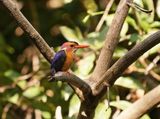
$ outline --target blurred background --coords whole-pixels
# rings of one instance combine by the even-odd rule
[[[48,82],[48,77],[50,70],[50,65],[39,52],[27,35],[24,32],[17,24],[1,4],[0,7],[0,119],[50,119],[54,118],[59,119],[75,119],[78,113],[80,102],[78,98],[70,87],[66,83],[58,82],[53,82],[55,83]],[[91,48],[78,51],[79,60],[73,65],[71,70],[80,77],[84,79],[89,77],[95,66],[99,54],[104,42],[105,36],[110,25],[119,1],[119,0],[114,1],[109,13],[105,18],[105,20],[100,30],[96,28],[109,0],[31,0],[14,0],[24,15],[31,23],[34,27],[54,50],[57,51],[62,43],[66,41],[76,41],[80,43],[89,44]],[[107,119],[115,117],[120,111],[125,109],[135,101],[143,96],[147,92],[156,86],[160,84],[160,45],[157,46],[148,51],[127,69],[124,73],[115,83],[115,84],[110,91],[110,102],[111,107],[107,109],[107,95],[102,99],[96,109],[95,119]],[[120,41],[115,51],[113,59],[113,63],[119,58],[121,57],[136,44],[144,39],[151,34],[159,30],[160,26],[160,0],[134,0],[135,3],[148,10],[152,10],[152,14],[147,14],[131,8],[126,19],[119,37]],[[142,117],[141,119],[160,119],[160,108],[157,106]]]

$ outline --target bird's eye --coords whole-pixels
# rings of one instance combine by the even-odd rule
[[[74,47],[74,45],[69,45],[72,47]]]

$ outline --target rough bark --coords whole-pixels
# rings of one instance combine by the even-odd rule
[[[126,17],[127,17],[128,11],[129,9],[128,2],[132,2],[132,0],[121,0],[115,13],[114,17],[107,33],[105,38],[105,42],[100,54],[95,68],[92,74],[92,80],[95,80],[93,81],[98,82],[100,77],[103,75],[110,66],[112,64],[110,64],[112,60],[112,56],[115,49],[119,41],[118,37],[119,37],[120,32]]]
[[[128,12],[129,8],[127,4],[129,3],[127,2],[132,2],[132,0],[121,0],[116,11],[113,21],[106,35],[105,43],[103,47],[96,65],[96,67],[90,79],[85,81],[83,81],[76,76],[71,74],[67,75],[66,73],[62,73],[62,75],[58,75],[54,78],[57,80],[65,81],[71,84],[71,85],[74,89],[76,94],[80,97],[81,101],[81,105],[78,117],[80,119],[91,119],[93,118],[95,109],[99,101],[106,92],[107,87],[104,82],[106,82],[111,85],[114,84],[115,80],[119,77],[120,77],[123,71],[136,60],[144,53],[151,48],[157,44],[160,43],[160,31],[157,32],[149,37],[129,51],[126,55],[121,58],[114,64],[110,67],[110,61],[111,63],[113,53],[115,48],[118,43],[119,39],[118,38],[123,24]],[[54,54],[54,52],[40,35],[33,27],[23,15],[17,7],[15,3],[13,1],[9,0],[0,0],[0,2],[8,11],[17,22],[19,25],[26,33],[31,39],[46,59],[50,62]],[[157,94],[153,96],[155,90],[159,90],[159,85],[158,87],[149,93],[141,99],[130,108],[123,112],[122,113],[118,118],[125,117],[126,119],[126,115],[130,114],[131,109],[135,107],[137,111],[133,112],[132,115],[138,114],[136,118],[142,115],[148,110],[155,105],[160,102],[160,98],[158,97],[160,93],[159,91],[156,92]],[[137,108],[138,104],[138,107],[141,103],[141,108]],[[147,104],[148,106],[144,105]],[[142,101],[145,100],[144,102]]]

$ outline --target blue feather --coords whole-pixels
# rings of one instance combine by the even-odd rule
[[[53,77],[55,73],[59,71],[61,71],[66,59],[66,54],[64,50],[61,50],[57,52],[51,62],[51,74]]]

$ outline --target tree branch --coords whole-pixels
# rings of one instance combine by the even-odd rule
[[[135,61],[142,55],[151,48],[159,43],[160,43],[160,31],[157,31],[157,32],[153,34],[148,37],[143,41],[135,46],[129,51],[128,52],[127,54],[118,60],[115,64],[111,66],[112,67],[107,70],[109,71],[106,71],[102,77],[97,84],[96,83],[95,90],[94,89],[95,93],[97,90],[103,82],[107,81],[108,84],[113,85],[117,78],[123,73],[125,69]]]
[[[116,119],[137,119],[139,118],[145,113],[153,107],[159,103],[160,103],[160,85],[158,86],[149,92],[143,97],[138,100],[134,103],[128,108],[121,113],[120,114]]]
[[[110,66],[110,65],[112,58],[113,53],[117,45],[119,40],[118,38],[122,27],[125,19],[128,13],[129,8],[128,3],[128,2],[132,2],[132,0],[121,0],[116,11],[116,12],[109,29],[106,35],[104,46],[101,51],[100,55],[98,59],[97,64],[95,68],[91,77],[91,80],[94,80],[96,84],[96,81],[97,83],[99,79],[105,72]]]
[[[51,60],[54,55],[54,51],[52,50],[41,36],[34,28],[21,12],[18,8],[18,6],[11,0],[0,0],[0,2],[9,12],[15,20],[19,25],[31,39],[33,42],[37,47],[44,57],[50,62],[51,62]],[[59,80],[67,82],[71,84],[71,86],[75,91],[82,101],[83,98],[84,100],[84,97],[82,97],[92,91],[91,90],[89,86],[89,85],[82,80],[77,77],[78,76],[72,75],[67,75],[64,73],[61,74],[63,75],[57,75],[56,79]]]
[[[72,88],[74,88],[75,91],[81,100],[83,101],[88,94],[91,93],[91,89],[89,85],[84,81],[75,75],[67,72],[57,72],[54,77],[51,77],[53,78],[49,81],[59,81],[66,82],[70,84]]]
[[[110,8],[111,8],[114,1],[115,0],[110,0],[106,6],[105,10],[99,22],[96,27],[95,31],[98,32],[99,32],[105,20],[105,19],[109,12]]]
[[[41,36],[34,28],[25,17],[18,8],[18,7],[14,1],[10,0],[0,0],[0,4],[1,2],[2,4],[9,12],[20,26],[29,36],[37,47],[44,57],[50,62],[54,54],[54,51],[52,50]]]

